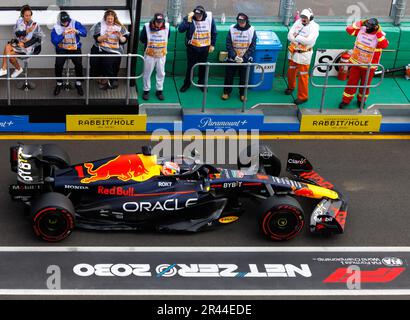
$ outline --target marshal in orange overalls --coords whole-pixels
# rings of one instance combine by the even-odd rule
[[[385,34],[378,23],[377,19],[371,18],[373,19],[359,21],[348,27],[346,30],[350,35],[357,37],[352,55],[349,61],[354,65],[350,67],[349,76],[347,85],[357,86],[360,80],[361,85],[364,85],[366,80],[367,67],[363,66],[355,66],[355,64],[378,64],[381,58],[382,50],[388,47],[389,43],[385,36]],[[342,108],[346,107],[354,97],[358,89],[354,87],[348,88],[346,87],[343,94],[343,100],[339,107]],[[365,94],[363,88],[360,87],[357,101],[359,106],[363,99],[365,102],[369,94],[370,89],[367,89]],[[370,85],[374,76],[377,67],[371,67],[367,84]]]

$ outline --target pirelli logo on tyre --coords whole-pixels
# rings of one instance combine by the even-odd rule
[[[66,115],[66,131],[135,131],[146,131],[147,124],[147,120],[146,115]]]
[[[303,132],[379,132],[380,130],[382,116],[379,113],[374,115],[302,115],[300,131]]]

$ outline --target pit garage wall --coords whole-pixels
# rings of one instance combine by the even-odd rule
[[[410,22],[405,22],[407,23],[402,23],[400,27],[400,38],[399,43],[397,47],[398,48],[397,53],[397,57],[395,65],[397,67],[403,66],[409,64],[410,64]]]

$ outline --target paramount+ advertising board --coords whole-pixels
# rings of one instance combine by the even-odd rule
[[[379,132],[381,124],[382,117],[379,113],[375,115],[303,115],[301,119],[301,124],[300,131],[303,132]]]
[[[146,115],[67,115],[66,120],[66,131],[78,131],[76,132],[83,131],[132,131],[134,132],[139,131],[146,131],[147,121]]]

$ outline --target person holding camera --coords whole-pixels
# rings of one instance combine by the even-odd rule
[[[6,45],[4,51],[4,55],[35,55],[40,53],[42,38],[44,35],[39,24],[32,20],[33,13],[30,6],[26,5],[21,8],[20,15],[13,29],[15,36],[15,38],[9,41]],[[16,58],[12,57],[8,59],[15,68],[14,72],[11,75],[12,79],[18,77],[23,71],[23,69],[18,62]],[[3,56],[2,67],[0,70],[0,76],[7,75],[7,58]]]
[[[140,35],[140,41],[145,45],[144,58],[143,85],[143,100],[149,100],[149,92],[151,88],[151,76],[155,67],[156,71],[156,95],[159,100],[164,100],[165,98],[163,94],[163,86],[165,78],[165,69],[167,50],[168,41],[170,34],[170,28],[169,23],[165,21],[165,16],[161,13],[155,13],[153,19],[145,24]]]
[[[120,21],[116,12],[111,9],[105,10],[105,12],[102,20],[92,27],[90,30],[93,34],[95,42],[91,50],[91,54],[96,55],[105,55],[100,57],[98,56],[90,58],[91,74],[94,77],[117,77],[120,69],[121,59],[120,54],[124,54],[124,46],[127,42],[129,37],[129,32],[126,28]],[[118,79],[102,79],[98,81],[102,90],[113,89],[118,88]],[[106,55],[112,55],[107,57]]]
[[[87,31],[85,27],[81,23],[70,18],[69,14],[63,10],[58,17],[58,22],[54,27],[51,33],[51,40],[56,50],[56,54],[81,54],[81,46],[80,37],[86,37]],[[63,75],[63,70],[66,59],[71,59],[75,67],[75,71],[76,77],[83,77],[83,72],[82,57],[73,57],[69,58],[64,56],[65,57],[56,57],[55,66],[55,76],[61,78]],[[63,83],[62,79],[58,79],[54,92],[55,97],[60,93]],[[84,93],[82,87],[82,82],[77,79],[75,86],[79,95],[83,97]]]
[[[190,79],[191,69],[196,63],[207,62],[208,58],[208,54],[214,51],[216,41],[217,33],[215,21],[212,17],[212,12],[206,12],[203,6],[198,5],[194,10],[184,17],[182,22],[178,27],[178,31],[182,33],[186,33],[187,68],[183,86],[180,88],[180,92],[184,92],[188,90],[191,84]],[[198,84],[204,84],[205,74],[205,66],[200,66],[198,72]],[[199,88],[204,91],[203,87]]]
[[[233,85],[233,80],[237,70],[239,73],[239,85],[245,85],[246,71],[246,67],[240,66],[241,63],[246,63],[252,61],[252,55],[256,48],[256,44],[257,36],[254,27],[250,25],[248,16],[242,12],[237,15],[237,24],[232,25],[227,35],[226,46],[228,53],[228,62],[232,62],[232,66],[226,66],[224,85],[228,86]],[[225,87],[221,98],[224,100],[228,100],[232,91],[233,87]],[[244,93],[245,88],[240,86],[239,90],[240,96],[240,100],[244,102],[245,98]]]

